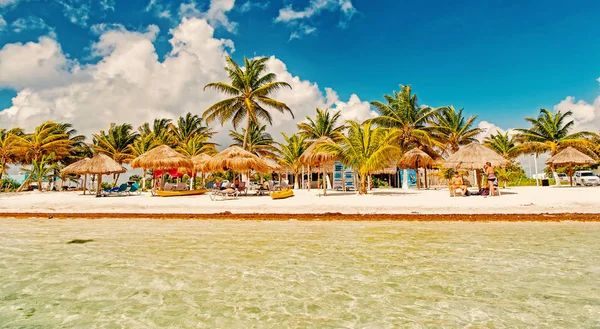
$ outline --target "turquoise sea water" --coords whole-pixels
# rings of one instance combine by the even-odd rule
[[[466,223],[193,221],[125,220],[0,220],[0,328],[399,328],[600,328],[600,223]],[[75,239],[94,239],[84,244],[66,243]]]

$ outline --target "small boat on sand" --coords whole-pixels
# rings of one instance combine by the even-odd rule
[[[285,190],[271,192],[270,195],[273,200],[279,199],[283,199],[288,198],[294,196],[293,190],[289,189]]]
[[[159,190],[155,191],[156,195],[163,197],[183,196],[200,195],[204,194],[208,191],[205,189],[200,189],[196,190],[193,190],[177,191]]]

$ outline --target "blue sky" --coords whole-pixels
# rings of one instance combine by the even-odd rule
[[[235,48],[234,59],[239,60],[244,56],[273,55],[283,62],[291,74],[319,85],[321,89],[331,87],[344,101],[354,93],[363,101],[380,100],[382,95],[397,90],[399,84],[411,84],[423,104],[435,106],[453,105],[503,128],[524,126],[524,116],[534,116],[540,107],[552,108],[568,96],[590,103],[600,94],[597,79],[600,75],[600,52],[598,16],[600,1],[509,1],[505,0],[471,1],[445,1],[439,0],[409,1],[321,0],[329,4],[318,10],[316,1],[285,1],[278,0],[245,2],[237,0],[231,9],[222,11],[226,21],[208,21],[215,27],[214,38],[231,39]],[[50,35],[57,40],[65,56],[83,65],[97,63],[102,57],[92,55],[92,47],[103,31],[98,24],[120,24],[130,31],[146,31],[149,25],[155,25],[161,30],[153,41],[160,61],[172,50],[170,31],[181,22],[181,1],[159,0],[92,0],[68,1],[0,0],[0,30],[0,47],[13,43],[37,42],[39,36]],[[191,7],[187,15],[204,16],[211,6],[209,0],[182,3]],[[8,108],[20,88],[6,88],[0,91],[0,108]],[[304,18],[287,20],[277,19],[286,7],[296,13],[303,12]]]

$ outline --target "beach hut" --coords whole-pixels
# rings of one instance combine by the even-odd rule
[[[477,173],[489,161],[493,167],[504,167],[510,165],[510,161],[506,159],[494,151],[476,142],[475,142],[461,148],[445,160],[442,167],[449,168],[458,169],[477,170]],[[477,182],[479,188],[481,188],[481,181],[475,174]]]
[[[101,189],[102,175],[108,174],[112,174],[123,173],[127,170],[111,158],[104,154],[100,153],[97,154],[83,165],[81,170],[88,174],[94,174],[98,176],[98,179],[96,195],[100,195]]]
[[[212,157],[207,154],[202,153],[191,158],[192,162],[193,162],[194,166],[193,170],[194,174],[201,173],[201,182],[204,186],[204,175],[207,170],[205,168],[206,164],[211,158]]]
[[[231,146],[214,156],[204,164],[205,170],[215,172],[234,171],[232,172],[246,173],[252,170],[261,173],[268,173],[270,169],[266,162],[257,156],[237,146]]]
[[[132,160],[130,164],[132,168],[141,168],[145,170],[152,169],[156,169],[163,170],[163,174],[161,176],[161,189],[164,188],[164,171],[176,168],[184,168],[190,170],[194,169],[194,164],[192,160],[174,150],[165,144],[160,146],[156,147],[149,151]]]
[[[427,175],[426,168],[432,166],[435,162],[433,158],[429,155],[423,151],[417,148],[413,148],[413,149],[405,153],[399,161],[398,166],[402,168],[407,168],[416,169],[416,179],[417,189],[420,189],[419,168],[425,168],[425,183],[427,188]]]
[[[86,163],[91,159],[87,157],[83,159],[73,163],[67,166],[61,170],[61,173],[69,174],[84,175],[83,192],[84,196],[86,194],[87,186],[87,174],[88,174],[85,170]]]
[[[333,164],[336,159],[333,155],[327,152],[321,152],[315,151],[320,144],[335,143],[331,138],[323,136],[318,139],[311,144],[305,151],[300,158],[300,161],[308,166],[309,175],[308,190],[310,190],[311,170],[311,166],[317,166],[321,167],[322,175],[323,181],[322,179],[323,189],[324,195],[326,195],[326,180],[325,178],[327,173],[325,168],[329,166],[333,167]]]
[[[545,164],[552,165],[569,165],[569,172],[570,186],[573,186],[572,175],[573,175],[572,168],[573,164],[577,165],[594,164],[598,161],[585,154],[579,151],[572,147],[568,147],[566,148],[547,160]]]

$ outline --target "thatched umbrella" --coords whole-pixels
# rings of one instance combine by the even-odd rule
[[[102,175],[106,174],[110,174],[123,173],[127,170],[111,158],[104,154],[100,153],[97,154],[83,165],[82,169],[85,173],[98,175],[97,191],[97,195],[100,195]]]
[[[194,173],[196,173],[200,172],[202,175],[202,184],[204,184],[204,174],[206,170],[205,169],[206,163],[212,158],[208,155],[203,153],[204,154],[197,155],[191,158],[192,161],[194,165]]]
[[[546,164],[553,165],[563,165],[568,164],[569,166],[570,186],[573,186],[572,177],[572,167],[574,164],[578,165],[591,164],[595,164],[597,161],[585,154],[579,151],[572,147],[568,147],[561,151],[546,161]]]
[[[269,167],[264,160],[253,154],[237,146],[232,146],[212,157],[210,160],[206,161],[204,168],[207,170],[215,172],[224,171],[230,171],[245,172],[251,170],[258,172],[265,173],[269,172]]]
[[[426,168],[432,166],[435,162],[433,158],[429,155],[423,151],[417,148],[415,148],[405,153],[399,161],[398,166],[402,168],[407,168],[416,169],[416,176],[417,188],[420,189],[419,168],[423,167]],[[425,181],[427,178],[425,175]]]
[[[188,158],[166,145],[162,145],[157,147],[156,147],[132,160],[130,164],[132,168],[141,168],[145,170],[152,169],[156,169],[165,170],[175,168],[179,168],[194,169],[194,163]],[[164,172],[161,178],[161,188],[164,188]]]
[[[447,158],[443,165],[446,168],[462,169],[477,170],[482,168],[489,161],[493,167],[504,167],[510,165],[510,161],[506,159],[494,151],[476,142],[475,142],[461,148],[454,154]],[[478,186],[480,186],[480,181],[477,179]]]
[[[84,175],[84,185],[83,192],[84,196],[86,194],[87,180],[87,172],[85,172],[84,168],[86,164],[90,159],[86,157],[86,158],[82,159],[67,166],[61,170],[61,173],[68,174]]]
[[[325,178],[326,172],[325,167],[325,163],[330,163],[336,160],[335,156],[327,152],[317,152],[316,149],[320,144],[331,143],[334,141],[331,138],[322,136],[311,144],[305,151],[300,158],[301,162],[309,166],[309,171],[310,173],[310,166],[316,165],[320,166],[322,171],[323,185],[323,190],[325,196],[326,194],[326,185]],[[310,178],[309,179],[309,185],[308,189],[310,190]],[[311,175],[309,173],[309,178]]]

